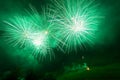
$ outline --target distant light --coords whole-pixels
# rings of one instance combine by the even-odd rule
[[[45,34],[48,34],[48,31],[45,31]]]
[[[82,56],[82,60],[83,59],[86,57]]]
[[[88,67],[85,69],[89,71],[91,69]]]

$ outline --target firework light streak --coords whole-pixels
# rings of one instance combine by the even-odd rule
[[[50,35],[49,35],[52,28],[49,28],[54,24],[51,24],[51,23],[47,21],[46,16],[40,16],[38,12],[33,8],[31,8],[32,10],[32,12],[28,12],[27,10],[27,14],[30,16],[16,16],[13,18],[8,19],[10,20],[3,21],[7,24],[5,37],[9,43],[16,47],[17,46],[31,48],[32,53],[33,51],[34,56],[38,58],[39,59],[43,59],[47,56],[49,55],[51,60],[51,56],[53,56],[52,45],[51,43],[50,45]]]
[[[99,5],[94,4],[94,1],[92,0],[61,0],[57,1],[59,0],[54,0],[54,2],[50,9],[52,13],[53,12],[56,15],[54,20],[57,24],[57,28],[55,29],[59,30],[59,33],[61,37],[59,39],[64,43],[66,44],[62,44],[62,47],[65,47],[65,51],[69,52],[70,50],[74,49],[76,50],[79,45],[81,49],[86,43],[90,45],[94,44],[93,42],[95,41],[93,41],[95,38],[95,33],[97,30],[97,26],[100,21],[99,21],[102,17],[99,15],[97,7]]]
[[[13,45],[14,46],[18,46],[22,47],[25,46],[26,43],[28,39],[29,35],[32,31],[33,29],[32,30],[33,26],[32,28],[33,25],[30,21],[29,23],[29,19],[21,16],[15,16],[15,17],[8,19],[10,20],[5,21],[3,21],[7,24],[5,37],[6,37],[7,42]]]
[[[53,57],[54,56],[53,52],[52,47],[50,44],[50,42],[49,35],[47,31],[40,31],[42,32],[33,33],[31,37],[30,35],[30,39],[33,47],[32,47],[35,58],[36,57],[40,60],[45,58],[49,56],[50,60],[52,56]]]
[[[91,45],[95,42],[93,41],[95,38],[95,32],[97,31],[97,27],[102,17],[99,14],[99,12],[96,5],[93,0],[53,0],[54,3],[47,8],[48,11],[43,11],[43,14],[39,14],[39,13],[35,8],[31,7],[31,11],[26,10],[25,15],[19,15],[4,21],[7,25],[6,28],[6,32],[5,36],[8,42],[14,46],[18,46],[23,48],[25,47],[30,48],[33,52],[34,56],[38,58],[38,59],[42,59],[47,57],[49,55],[51,60],[51,56],[55,56],[53,54],[53,48],[55,48],[59,47],[62,51],[65,50],[65,52],[69,52],[74,49],[77,50],[77,47],[83,48],[82,47],[87,44]]]

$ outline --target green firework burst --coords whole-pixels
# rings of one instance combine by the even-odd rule
[[[38,57],[36,58],[40,59],[44,58],[49,55],[51,60],[51,56],[53,56],[53,50],[52,50],[54,42],[52,43],[49,41],[53,38],[51,37],[52,31],[51,33],[52,29],[53,23],[50,22],[52,21],[48,21],[47,17],[44,15],[40,15],[34,8],[30,8],[33,10],[30,12],[26,11],[28,12],[24,15],[26,16],[19,15],[9,19],[10,20],[3,21],[7,24],[6,28],[6,32],[5,36],[7,41],[8,42],[14,46],[25,47],[31,49],[31,53],[33,53],[35,57]]]
[[[57,16],[53,17],[55,18],[54,21],[56,22],[57,28],[55,29],[59,30],[58,33],[60,36],[59,40],[63,42],[59,42],[62,43],[62,47],[65,47],[65,51],[69,51],[68,52],[73,49],[75,49],[76,51],[77,47],[83,48],[82,47],[86,44],[92,45],[94,43],[93,39],[94,40],[96,36],[95,37],[95,33],[97,30],[98,25],[100,21],[103,17],[99,15],[101,14],[99,12],[98,5],[92,0],[59,0],[61,1],[54,0],[54,2],[50,9],[52,14],[52,12]]]

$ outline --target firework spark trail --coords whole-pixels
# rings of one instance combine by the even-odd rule
[[[7,42],[13,45],[14,46],[18,46],[23,47],[26,43],[28,38],[27,38],[29,33],[32,32],[32,27],[33,25],[30,21],[29,23],[29,19],[22,16],[13,16],[15,17],[8,19],[10,20],[5,21],[3,21],[7,24],[5,37],[6,37]]]
[[[53,48],[58,48],[64,52],[64,51],[69,53],[72,49],[73,50],[77,51],[77,47],[83,48],[87,44],[91,45],[94,44],[94,40],[96,37],[95,33],[97,30],[97,28],[101,19],[103,18],[100,14],[99,10],[98,5],[95,4],[94,0],[57,0],[52,1],[54,2],[53,4],[47,7],[47,12],[43,10],[43,14],[39,14],[39,13],[36,9],[31,6],[30,5],[30,9],[31,11],[26,10],[24,16],[22,15],[18,15],[5,21],[3,21],[7,24],[6,28],[6,32],[5,36],[8,42],[14,46],[26,47],[32,50],[34,57],[38,58],[39,60],[48,58],[49,55],[50,59],[52,58],[50,57],[54,56]]]
[[[11,44],[16,47],[17,46],[31,48],[31,52],[32,51],[34,56],[38,58],[40,60],[46,58],[46,56],[50,56],[50,60],[52,56],[54,56],[52,48],[53,46],[51,45],[53,45],[50,40],[51,38],[50,34],[52,34],[51,31],[53,24],[54,23],[52,23],[48,21],[46,16],[45,15],[41,15],[32,7],[31,6],[32,11],[31,12],[27,11],[27,12],[28,13],[24,14],[28,16],[24,16],[18,15],[19,16],[14,16],[14,18],[10,18],[9,20],[3,21],[7,24],[6,29],[5,37],[8,43]]]
[[[51,13],[54,12],[52,13],[56,14],[54,21],[55,21],[56,25],[56,29],[60,35],[59,37],[60,41],[63,41],[63,43],[66,43],[61,46],[64,47],[65,47],[65,51],[69,52],[70,51],[73,49],[75,49],[76,51],[77,46],[80,46],[81,48],[86,45],[84,44],[87,43],[90,45],[91,45],[95,42],[92,41],[95,39],[95,32],[97,31],[97,27],[99,23],[101,18],[103,17],[101,16],[100,16],[98,11],[99,9],[98,10],[98,6],[99,5],[95,4],[94,0],[54,0],[53,6],[52,4],[50,7]]]

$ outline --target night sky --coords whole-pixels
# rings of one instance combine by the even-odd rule
[[[102,11],[103,16],[104,14],[104,18],[103,20],[99,26],[99,30],[97,33],[99,34],[100,38],[97,40],[95,45],[86,47],[81,50],[79,48],[77,52],[73,51],[72,51],[68,54],[63,53],[63,52],[56,49],[57,48],[54,49],[55,55],[55,56],[51,61],[46,59],[47,60],[40,61],[35,58],[31,60],[31,55],[27,56],[29,53],[24,53],[21,48],[16,49],[15,47],[11,47],[10,45],[6,43],[4,38],[3,35],[5,33],[3,29],[6,25],[2,22],[7,18],[8,18],[14,14],[19,13],[21,13],[23,10],[28,9],[30,4],[36,8],[39,12],[41,15],[42,11],[42,7],[43,9],[46,5],[51,4],[50,0],[1,0],[0,3],[0,80],[120,80],[120,0],[95,0],[100,4],[100,8]],[[64,67],[67,66],[71,66],[74,64],[82,64],[84,63],[88,63],[86,64],[90,67],[90,71],[86,71],[82,73],[76,72],[69,72],[68,74],[64,73]],[[81,58],[84,56],[84,59]],[[20,52],[19,53],[19,54],[16,53]]]

